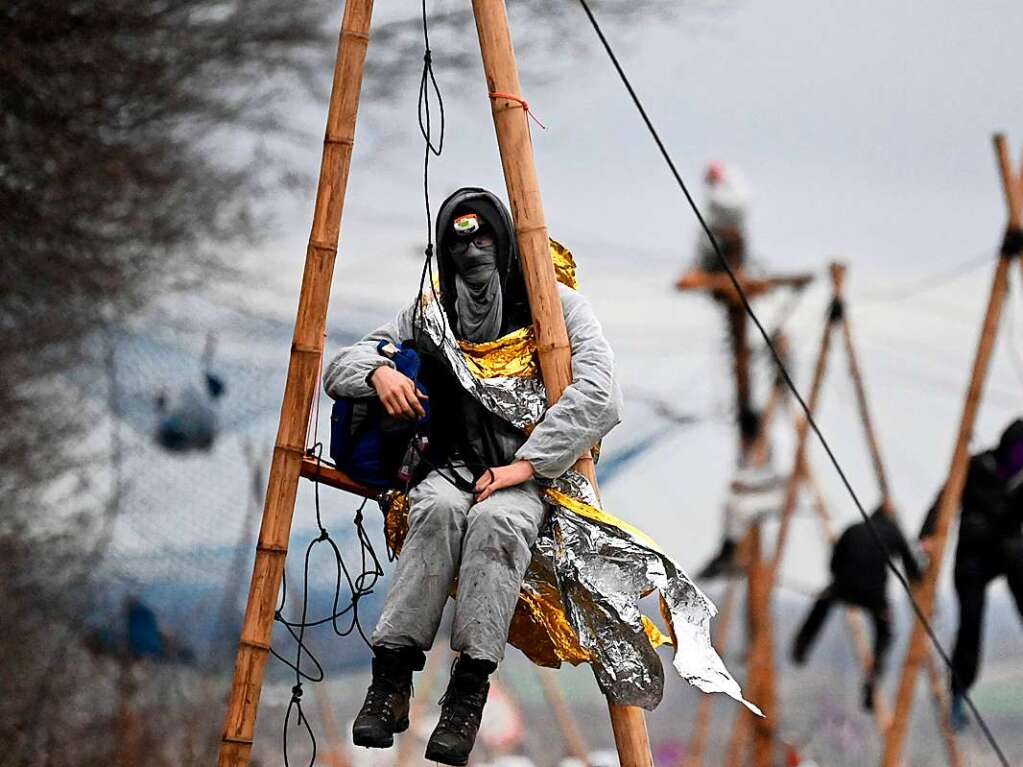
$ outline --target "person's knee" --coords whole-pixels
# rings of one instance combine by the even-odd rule
[[[517,503],[496,495],[475,505],[469,510],[467,524],[474,537],[506,549],[530,549],[536,539],[542,517],[542,509],[538,506],[534,508],[530,503]]]
[[[409,493],[409,528],[422,528],[434,530],[448,529],[454,527],[461,528],[468,503],[464,495],[456,487],[432,486],[422,482]]]

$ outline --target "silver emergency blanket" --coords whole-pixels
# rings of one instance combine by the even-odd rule
[[[575,471],[545,481],[538,470],[537,482],[542,486],[548,514],[533,550],[508,640],[540,665],[558,666],[562,661],[591,663],[601,689],[612,703],[655,709],[663,695],[663,671],[655,647],[669,642],[675,646],[674,667],[683,678],[705,692],[724,692],[759,714],[758,708],[743,699],[740,688],[710,644],[710,622],[717,610],[712,603],[678,566],[644,533],[603,511],[590,483]],[[341,354],[328,366],[324,381],[329,394],[357,396],[360,384],[372,394],[365,377],[384,361],[374,351],[380,338],[396,341],[413,337],[414,326],[421,343],[425,336],[441,351],[461,385],[489,410],[529,432],[547,411],[545,390],[536,369],[532,375],[488,376],[474,374],[435,297],[428,292],[404,311],[397,320]],[[409,506],[405,497],[393,494],[381,501],[387,517],[389,543],[399,549]],[[639,609],[639,600],[655,591],[659,593],[661,610],[670,640]],[[577,294],[562,286],[562,296],[571,303]],[[565,316],[572,337],[572,321],[593,321]]]

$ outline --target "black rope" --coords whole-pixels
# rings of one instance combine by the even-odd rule
[[[724,256],[718,243],[616,56],[586,0],[578,0],[669,169],[712,246],[738,295],[746,312],[754,323],[775,360],[786,384],[802,410],[807,422],[825,451],[831,463],[862,517],[866,521],[876,543],[885,555],[887,565],[905,591],[916,615],[931,642],[955,679],[955,672],[951,660],[935,633],[928,619],[914,597],[909,582],[892,561],[891,556],[830,445],[820,429],[773,343],[769,334],[754,311],[745,292],[732,267]],[[969,695],[964,691],[962,695],[1003,767],[1011,767],[993,734]],[[1002,251],[1008,251],[1020,245],[1018,239],[1006,237],[1008,244]]]
[[[423,65],[418,96],[417,113],[420,132],[424,140],[423,187],[427,240],[424,252],[425,257],[420,279],[417,309],[413,335],[417,346],[425,323],[424,309],[422,297],[428,280],[435,302],[438,298],[434,285],[433,262],[434,251],[433,220],[429,183],[430,156],[438,157],[442,154],[446,129],[444,101],[433,68],[433,53],[430,45],[428,16],[426,0],[422,0],[421,9],[424,46]],[[434,142],[434,120],[430,97],[431,91],[436,98],[438,114],[439,132]]]
[[[356,510],[353,521],[360,550],[360,570],[358,575],[353,576],[337,544],[332,538],[323,522],[318,481],[314,480],[314,506],[318,535],[306,545],[303,563],[302,600],[299,621],[293,621],[283,617],[288,595],[287,575],[282,576],[281,598],[273,619],[285,628],[295,644],[293,659],[285,656],[271,646],[270,651],[274,657],[295,673],[292,694],[285,716],[282,736],[285,767],[289,767],[288,742],[288,728],[293,714],[297,716],[296,724],[305,728],[312,747],[311,767],[315,761],[317,743],[313,729],[302,709],[303,680],[314,683],[325,681],[325,672],[323,666],[307,644],[306,630],[330,623],[336,636],[345,637],[357,631],[368,647],[370,642],[361,624],[358,608],[360,600],[372,592],[384,570],[365,528],[363,511],[369,499],[364,499]],[[320,544],[327,544],[334,558],[336,570],[334,592],[330,615],[309,620],[309,584],[310,562],[313,551]],[[307,451],[322,466],[323,443],[318,443]],[[341,608],[343,586],[347,586],[350,597],[346,606]],[[303,669],[303,661],[311,663],[314,669],[311,673]],[[338,619],[347,619],[347,624],[339,625]]]

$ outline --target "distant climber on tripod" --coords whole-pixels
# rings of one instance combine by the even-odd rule
[[[754,521],[777,513],[783,504],[786,480],[774,469],[769,448],[765,446],[761,455],[755,455],[750,451],[743,451],[736,469],[730,481],[724,509],[724,530],[720,549],[698,574],[701,580],[736,576],[742,572],[742,563],[738,560],[739,545]],[[743,444],[752,445],[760,434],[762,419],[756,413],[748,412],[740,415],[739,423]]]
[[[952,659],[950,685],[953,697],[950,715],[952,726],[959,731],[968,723],[963,696],[977,679],[987,587],[996,578],[1004,576],[1022,619],[1023,617],[1023,419],[1016,419],[1004,431],[997,447],[974,455],[969,464],[967,478],[960,505],[958,544],[955,553],[954,582],[959,604],[959,624]],[[927,516],[920,534],[921,547],[930,555],[933,551],[933,539],[941,497],[940,493]]]
[[[706,221],[725,258],[733,269],[740,270],[745,266],[747,255],[746,221],[750,199],[749,189],[741,173],[735,168],[713,160],[708,165],[705,173],[706,193]],[[725,270],[709,239],[701,230],[697,243],[697,263],[700,268],[709,272],[719,272]]]
[[[900,558],[907,576],[915,582],[922,575],[915,555],[892,515],[882,505],[871,514],[870,522],[864,521],[852,525],[843,532],[834,546],[830,564],[832,583],[820,593],[795,638],[792,649],[792,659],[798,665],[804,664],[833,606],[839,603],[863,609],[871,619],[874,632],[873,662],[863,683],[862,706],[871,711],[876,684],[883,672],[893,636],[891,608],[887,596],[888,556]]]

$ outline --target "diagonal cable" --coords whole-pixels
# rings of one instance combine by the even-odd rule
[[[779,354],[768,332],[754,311],[746,294],[732,267],[724,256],[718,243],[616,56],[586,0],[579,0],[580,4],[674,178],[707,237],[738,295],[745,310],[755,325],[777,363],[783,379],[802,410],[808,424],[825,451],[831,463],[862,517],[866,521],[876,543],[886,556],[886,564],[903,588],[929,639],[952,674],[956,675],[951,660],[938,638],[930,622],[914,596],[909,582],[893,563],[891,556],[826,438],[820,429]],[[964,692],[963,697],[1003,767],[1011,766],[986,722],[969,695]]]

